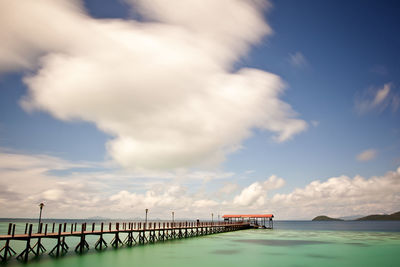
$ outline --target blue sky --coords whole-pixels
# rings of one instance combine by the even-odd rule
[[[139,1],[83,1],[84,8],[76,1],[77,12],[61,4],[55,12],[72,13],[71,18],[58,22],[67,33],[76,20],[111,27],[100,30],[106,34],[110,31],[134,49],[148,53],[125,34],[113,21],[126,25],[132,22],[168,26],[157,34],[157,29],[142,28],[144,33],[173,38],[171,26],[188,31],[184,37],[199,43],[216,40],[226,47],[222,50],[208,50],[203,54],[186,54],[186,46],[175,50],[171,44],[158,40],[144,66],[138,67],[134,56],[127,53],[112,59],[117,65],[97,66],[102,60],[89,61],[94,67],[87,72],[79,65],[69,65],[68,56],[84,60],[86,56],[75,56],[89,43],[55,44],[50,30],[43,31],[38,25],[20,48],[17,35],[31,30],[24,23],[6,32],[8,19],[0,20],[0,35],[12,44],[0,53],[0,110],[0,145],[3,162],[0,175],[0,203],[18,199],[23,204],[1,211],[2,217],[25,216],[22,210],[41,201],[47,202],[50,217],[81,217],[87,215],[104,215],[112,217],[130,217],[122,212],[130,207],[130,214],[141,215],[140,210],[148,206],[160,217],[167,216],[161,203],[163,198],[183,205],[170,204],[170,208],[187,217],[194,208],[197,216],[206,217],[212,210],[216,213],[249,211],[274,212],[281,219],[307,219],[322,213],[335,216],[399,211],[400,157],[400,63],[398,30],[400,5],[395,1],[272,1],[270,7],[258,14],[257,8],[250,13],[241,13],[241,5],[231,7],[244,17],[238,21],[220,9],[224,4],[203,3],[210,17],[196,16],[180,20],[173,3],[161,16],[159,12],[163,7]],[[236,74],[246,67],[280,76],[279,83],[273,77],[265,76],[272,89],[266,92],[271,99],[262,103],[256,101],[266,95],[253,96],[252,80],[245,80],[243,101],[255,98],[246,105],[230,106],[229,102],[219,102],[225,83],[207,89],[203,95],[214,95],[204,100],[198,115],[192,117],[184,105],[175,113],[167,113],[181,104],[172,99],[187,96],[196,103],[196,94],[203,89],[203,80],[210,79],[209,71],[196,75],[206,67],[212,71],[217,64],[224,81],[230,85],[230,74]],[[121,78],[126,71],[144,76],[141,67],[149,69],[149,81],[127,83],[138,87],[135,92],[117,96],[118,86],[126,86],[124,81],[115,83],[115,88],[106,87],[102,92],[106,97],[97,98],[96,88],[86,92],[85,84],[103,84],[113,80],[115,76],[106,77],[116,69],[121,70],[115,77]],[[35,193],[27,197],[25,191],[6,184],[13,175],[23,185],[26,178],[38,185]],[[86,206],[70,214],[64,214],[59,211],[71,204],[62,199],[72,192],[77,192],[75,198],[84,202]],[[104,47],[92,48],[96,53],[112,57],[124,49],[105,42]],[[218,57],[229,51],[224,60],[199,66],[192,61]],[[182,93],[176,80],[182,79],[196,85]],[[42,21],[58,20],[51,8]],[[151,113],[161,104],[170,107],[165,113]],[[23,64],[10,55],[28,57],[31,62]],[[175,63],[181,56],[188,62],[181,70]],[[118,101],[130,101],[139,108],[131,110]],[[93,207],[106,200],[112,203],[103,210]],[[152,64],[160,58],[165,58],[161,71]],[[197,134],[205,128],[213,127],[211,136]],[[3,10],[18,10],[18,4],[11,8],[10,2],[5,1]],[[160,80],[168,89],[165,94],[153,80]],[[379,195],[369,190],[375,186],[385,197],[378,200]],[[66,83],[66,88],[57,89],[63,96],[54,93],[59,83]],[[154,149],[147,137],[154,135],[157,141]],[[49,1],[42,0],[35,4],[52,7]],[[216,22],[216,32],[207,24],[207,20]],[[278,140],[285,131],[291,131],[285,139]],[[183,138],[169,139],[165,132]],[[288,207],[298,202],[300,207],[296,210]],[[213,122],[214,115],[218,120],[208,127],[208,118]],[[118,210],[122,202],[131,204]],[[190,6],[184,6],[187,12],[194,12]],[[264,23],[252,18],[260,15]],[[145,122],[149,117],[156,117],[151,123]],[[26,13],[42,12],[34,8]],[[108,111],[108,97],[113,108]],[[16,17],[15,25],[24,19]],[[31,163],[21,166],[20,160]],[[240,83],[234,76],[232,84]],[[64,45],[74,47],[64,51]],[[275,116],[276,109],[284,113]],[[355,195],[346,194],[346,188]],[[241,1],[251,6],[251,1]],[[165,54],[164,48],[173,54]],[[362,197],[373,194],[377,197]]]
[[[399,114],[388,109],[382,111],[378,110],[361,115],[355,110],[355,100],[358,95],[372,87],[378,87],[389,82],[393,83],[393,91],[399,93],[399,54],[395,52],[399,44],[399,38],[396,32],[398,5],[371,1],[353,1],[349,2],[327,1],[305,1],[296,5],[289,1],[276,1],[272,10],[266,16],[275,33],[265,44],[254,48],[249,59],[244,62],[251,66],[268,70],[281,76],[288,83],[288,89],[284,97],[307,121],[318,121],[318,127],[312,127],[304,134],[285,144],[272,144],[264,141],[265,135],[259,134],[253,139],[247,141],[249,155],[245,156],[241,155],[234,156],[234,164],[245,161],[248,168],[263,169],[268,172],[279,173],[286,177],[293,177],[298,184],[317,178],[321,178],[345,173],[351,175],[360,174],[368,176],[376,175],[397,167],[400,148],[399,139]],[[372,162],[357,162],[355,155],[367,148],[374,148],[380,151],[379,156]],[[305,64],[300,66],[292,66],[289,61],[290,55],[300,52],[305,58]],[[258,155],[258,160],[254,163],[254,154]]]

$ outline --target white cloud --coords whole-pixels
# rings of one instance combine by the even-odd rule
[[[31,169],[35,168],[40,169],[46,169],[61,170],[71,168],[82,168],[87,167],[91,165],[90,163],[75,163],[69,162],[59,158],[46,155],[42,154],[32,155],[19,153],[15,151],[9,149],[5,149],[0,147],[0,169],[12,170],[27,169]]]
[[[253,183],[249,186],[243,189],[240,194],[235,197],[233,201],[234,204],[240,206],[259,207],[264,205],[267,196],[267,192],[271,190],[277,189],[283,186],[285,182],[282,178],[279,178],[273,174],[270,178],[263,182],[257,182]]]
[[[43,110],[62,120],[82,120],[95,123],[98,128],[113,137],[106,145],[108,152],[114,161],[127,168],[165,169],[215,165],[223,161],[226,155],[239,149],[243,140],[251,136],[251,130],[257,128],[275,133],[275,141],[284,142],[308,127],[305,121],[298,119],[291,106],[278,98],[283,92],[283,83],[278,76],[260,70],[245,68],[232,73],[234,61],[247,54],[251,46],[272,32],[262,15],[264,1],[241,0],[207,1],[199,0],[167,2],[163,1],[130,1],[134,9],[148,21],[94,19],[86,14],[80,1],[60,0],[40,0],[34,1],[10,0],[0,2],[0,25],[8,25],[0,28],[0,71],[10,71],[23,68],[31,68],[31,74],[23,79],[30,90],[21,103],[26,110]]]
[[[161,210],[167,208],[167,209],[174,208],[179,209],[183,209],[187,207],[191,204],[191,199],[186,196],[186,189],[178,185],[174,185],[168,186],[163,185],[157,189],[157,187],[148,190],[144,193],[132,193],[126,190],[123,190],[109,197],[109,200],[112,201],[112,206],[115,207],[121,211],[135,211],[142,210],[146,208],[152,209],[154,211],[158,211],[157,214],[162,214]]]
[[[311,124],[315,127],[316,127],[321,123],[319,121],[313,120],[312,119]]]
[[[361,153],[356,156],[358,157],[356,157],[358,161],[369,161],[375,158],[377,154],[377,151],[374,149],[368,149],[361,152]]]
[[[63,195],[63,191],[59,189],[51,189],[44,191],[42,194],[43,198],[47,200],[54,201],[59,200]],[[64,197],[68,197],[66,196],[64,196]]]
[[[392,83],[385,83],[382,87],[378,88],[370,88],[362,94],[356,96],[355,103],[355,107],[356,111],[360,114],[364,114],[371,111],[376,110],[380,112],[384,111],[387,107],[391,106],[393,112],[397,111],[399,106],[400,98],[398,94],[394,93],[392,89],[393,87]]]
[[[229,60],[234,60],[248,51],[249,45],[260,42],[263,36],[271,34],[272,30],[265,22],[263,16],[262,11],[270,6],[269,2],[262,0],[221,0],[217,1],[213,0],[174,0],[172,5],[170,1],[158,0],[124,0],[132,4],[134,11],[141,13],[143,16],[164,24],[172,25],[185,30],[196,35],[197,41],[201,42],[202,48],[208,49],[212,56],[218,58],[225,57]],[[214,42],[209,43],[210,39]]]
[[[374,107],[379,105],[386,99],[389,94],[391,86],[390,84],[385,84],[382,88],[377,90],[376,93],[375,98],[374,98],[372,103],[371,103]]]
[[[295,67],[303,67],[308,65],[307,61],[304,55],[301,52],[297,52],[293,54],[289,54],[289,59],[288,59],[290,64]]]
[[[223,188],[222,186],[218,192],[218,194],[221,194],[228,195],[236,191],[239,187],[236,183],[233,183],[229,182],[225,184],[224,183]]]
[[[29,156],[20,156],[19,160],[26,160],[33,159],[33,161],[25,165],[17,164],[11,168],[7,167],[0,167],[0,198],[0,212],[3,216],[12,217],[36,217],[38,203],[43,202],[50,204],[45,206],[47,214],[52,214],[56,217],[75,217],[84,215],[87,210],[95,212],[101,208],[101,203],[97,193],[102,185],[94,180],[89,181],[51,174],[51,171],[59,170],[59,160],[56,164],[57,168],[53,169],[51,161],[47,161],[49,167],[44,167],[45,162],[33,155]],[[68,164],[64,168],[72,165]]]
[[[211,198],[203,193],[189,192],[183,184],[188,183],[194,184],[205,176],[217,179],[227,179],[233,175],[232,173],[193,172],[167,173],[156,172],[144,173],[131,173],[110,168],[106,169],[101,164],[93,163],[76,163],[45,155],[29,155],[5,150],[0,148],[0,215],[7,217],[36,217],[38,203],[42,202],[46,204],[44,216],[60,218],[84,218],[100,215],[104,217],[119,218],[130,218],[142,216],[143,208],[150,208],[153,215],[160,217],[169,217],[171,208],[181,217],[195,214],[200,217],[204,214],[208,215],[210,210],[217,205],[218,201]]]
[[[262,183],[263,188],[268,191],[278,189],[285,185],[285,183],[284,179],[280,178],[275,175],[271,175],[267,180]]]
[[[201,199],[203,200],[198,200],[193,203],[193,206],[199,208],[205,208],[214,207],[218,206],[219,203],[217,201],[206,199]]]
[[[297,218],[308,219],[323,214],[337,217],[358,214],[391,213],[400,210],[400,167],[395,171],[389,172],[382,176],[375,176],[367,179],[357,175],[353,178],[343,175],[344,176],[329,178],[326,182],[314,181],[303,188],[297,188],[293,192],[286,194],[277,194],[272,197],[269,203],[279,216],[287,218]]]
[[[199,184],[190,183],[186,179],[187,186],[174,178],[172,174],[170,178],[142,177],[120,173],[114,170],[103,170],[95,164],[91,166],[96,170],[92,172],[82,171],[73,166],[81,165],[88,166],[88,164],[71,163],[58,158],[41,155],[27,155],[0,151],[0,159],[15,158],[11,163],[0,165],[0,214],[5,217],[36,217],[38,210],[37,206],[41,201],[46,204],[44,216],[48,218],[85,218],[98,215],[113,218],[126,218],[143,217],[145,207],[150,209],[150,218],[169,218],[174,210],[177,218],[208,218],[211,212],[223,214],[234,213],[274,213],[277,219],[309,219],[320,214],[324,214],[337,217],[357,214],[392,213],[400,210],[400,167],[381,176],[365,178],[358,175],[352,178],[345,175],[330,178],[324,181],[315,180],[302,188],[297,188],[289,193],[279,193],[272,195],[271,191],[282,187],[286,181],[273,175],[266,180],[254,182],[234,196],[229,194],[222,198],[214,192],[208,192]],[[74,172],[58,174],[53,170],[67,170],[74,167]],[[197,175],[187,175],[192,182],[198,180]],[[17,164],[24,160],[27,164]],[[236,178],[229,176],[230,181]],[[223,191],[224,186],[219,190]]]
[[[234,198],[234,204],[242,206],[253,206],[257,205],[258,206],[264,205],[265,200],[266,196],[266,192],[263,188],[261,184],[259,182],[255,182],[249,186],[242,190],[242,191],[239,195]]]

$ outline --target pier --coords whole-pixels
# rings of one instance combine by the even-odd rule
[[[118,248],[124,246],[129,246],[142,245],[176,239],[180,239],[240,230],[252,228],[251,222],[246,220],[239,221],[209,222],[147,222],[97,223],[90,223],[92,224],[82,223],[80,226],[75,223],[47,224],[39,223],[37,230],[33,230],[33,224],[26,223],[24,233],[16,233],[16,224],[9,223],[7,235],[0,235],[0,241],[6,242],[0,251],[0,261],[6,262],[13,257],[23,262],[27,262],[32,257],[37,257],[42,254],[47,252],[51,256],[58,257],[63,255],[72,249],[77,253],[84,253],[90,249],[88,242],[86,241],[88,236],[97,236],[98,239],[94,246],[95,249],[100,251],[108,247]],[[18,253],[12,248],[12,241],[26,241],[25,248],[22,252]],[[66,237],[79,237],[78,242],[75,247],[71,248],[66,244]],[[43,244],[43,239],[52,239],[56,240],[55,247],[45,248]],[[112,235],[111,243],[107,243],[104,238],[105,235]]]

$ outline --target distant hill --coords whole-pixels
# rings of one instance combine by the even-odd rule
[[[111,220],[109,218],[98,216],[95,216],[87,218],[89,220]]]
[[[364,214],[357,214],[359,215],[355,215],[345,216],[339,217],[340,219],[345,220],[355,220],[362,217],[367,216]]]
[[[388,215],[370,215],[356,219],[356,220],[361,221],[396,221],[400,221],[400,212],[398,212]]]
[[[318,216],[312,219],[312,221],[343,221],[342,219],[334,218],[332,218],[327,216],[321,215],[323,216]]]

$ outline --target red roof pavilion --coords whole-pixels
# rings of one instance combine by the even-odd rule
[[[224,215],[221,217],[226,218],[274,218],[274,215],[272,214],[240,214],[238,215]]]

